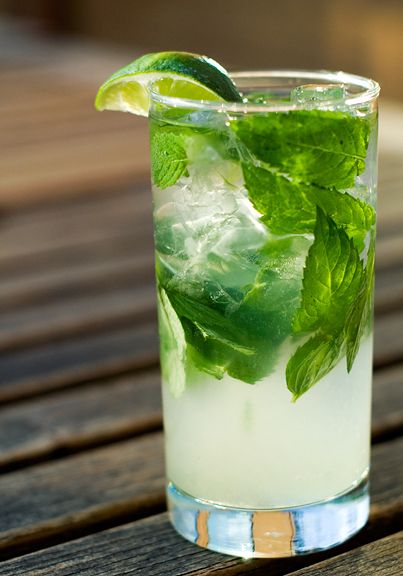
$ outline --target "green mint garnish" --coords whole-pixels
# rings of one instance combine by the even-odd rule
[[[185,363],[186,355],[186,345],[184,331],[177,315],[171,304],[166,292],[160,287],[157,294],[158,300],[160,341],[162,362],[161,363],[162,377],[168,388],[174,397],[180,396],[184,390],[186,385]]]
[[[359,341],[370,316],[373,279],[373,242],[368,252],[367,265],[364,270],[357,248],[344,230],[338,227],[335,222],[318,207],[317,212],[317,223],[314,231],[315,239],[308,253],[304,274],[300,306],[295,316],[293,327],[296,334],[314,334],[311,338],[295,352],[289,361],[286,369],[287,385],[295,400],[308,390],[332,369],[340,358],[346,354],[348,370],[350,371],[358,349]]]
[[[359,199],[352,196],[348,193],[342,193],[334,189],[330,190],[316,187],[311,187],[310,192],[310,196],[315,204],[319,207],[336,223],[338,227],[344,229],[347,234],[353,241],[359,252],[361,252],[365,246],[365,240],[369,231],[371,230],[376,220],[376,214],[374,208],[369,204]]]
[[[336,336],[331,336],[318,332],[303,345],[299,347],[289,361],[286,368],[286,375],[287,385],[293,396],[293,400],[295,401],[311,388],[311,387],[334,368],[340,357],[341,345],[340,338]]]
[[[210,279],[204,283],[200,277],[194,285],[189,279],[180,281],[168,271],[161,258],[157,259],[157,274],[159,283],[164,289],[184,331],[186,342],[186,362],[217,378],[222,378],[225,373],[237,379],[252,384],[264,377],[274,368],[278,347],[292,331],[292,321],[298,305],[302,272],[301,263],[295,265],[295,269],[290,270],[290,261],[298,255],[306,253],[309,242],[303,238],[274,240],[258,251],[254,251],[256,262],[248,262],[249,254],[239,254],[233,263],[237,278],[232,277],[231,262],[224,258],[205,262],[209,266],[204,276]],[[239,281],[239,277],[248,266],[256,269],[255,276],[243,285]],[[238,284],[238,289],[230,289],[231,280]]]
[[[255,382],[255,375],[249,364],[258,367],[259,363],[256,358],[258,351],[253,341],[249,341],[248,334],[239,330],[239,328],[231,318],[226,318],[223,313],[215,309],[213,302],[204,302],[198,297],[191,297],[183,291],[179,292],[168,288],[170,300],[180,320],[186,337],[187,347],[187,361],[189,361],[199,369],[221,379],[226,372],[240,379],[242,369],[243,380],[250,383]]]
[[[319,328],[326,332],[338,332],[340,327],[345,322],[346,312],[352,302],[356,300],[362,281],[362,263],[358,251],[343,229],[338,228],[332,219],[326,215],[318,207],[317,212],[317,221],[314,232],[315,239],[308,253],[305,265],[301,303],[294,320],[294,333],[310,332]]]
[[[350,310],[346,326],[346,348],[347,366],[348,372],[350,372],[359,348],[360,341],[365,331],[372,322],[373,306],[374,276],[375,252],[375,234],[372,233],[367,257],[367,261],[363,276],[363,280],[356,303]]]
[[[152,130],[150,139],[151,155],[151,170],[153,183],[161,189],[174,185],[181,176],[186,173],[188,162],[186,151],[183,144],[183,140],[179,132],[162,128]]]
[[[254,206],[262,215],[261,219],[274,234],[293,234],[313,232],[316,220],[316,206],[318,206],[340,226],[344,229],[360,251],[364,248],[365,237],[375,222],[375,211],[372,206],[348,194],[339,191],[293,181],[286,177],[273,171],[244,162],[242,166],[245,183],[249,198]]]
[[[354,187],[356,176],[364,172],[369,135],[369,121],[343,112],[311,110],[312,111],[291,111],[287,113],[272,113],[251,115],[231,122],[231,126],[247,150],[259,160],[264,162],[297,180],[325,187],[334,187],[340,189]]]
[[[226,374],[252,384],[269,374],[277,361],[279,346],[291,335],[305,339],[289,360],[286,371],[287,385],[296,400],[329,372],[345,355],[348,372],[352,368],[361,340],[371,320],[373,281],[374,242],[367,246],[366,256],[362,256],[375,221],[375,209],[344,190],[355,187],[357,176],[364,171],[369,135],[369,121],[341,112],[311,110],[246,116],[231,122],[232,130],[206,129],[154,124],[151,135],[152,176],[154,184],[162,189],[173,186],[193,163],[201,178],[209,173],[211,161],[224,182],[230,170],[235,174],[233,186],[238,187],[242,171],[249,198],[272,235],[288,236],[280,239],[269,235],[267,244],[261,247],[223,255],[206,252],[203,269],[188,269],[182,274],[175,274],[179,262],[187,263],[185,239],[172,226],[171,220],[165,217],[156,230],[157,265],[162,333],[163,376],[174,395],[180,395],[185,388],[186,372],[192,366],[219,379]]]
[[[314,230],[316,210],[309,196],[310,186],[299,183],[295,183],[280,174],[255,166],[251,163],[244,162],[242,166],[246,188],[248,192],[248,196],[253,205],[262,215],[261,219],[274,234],[304,233]]]

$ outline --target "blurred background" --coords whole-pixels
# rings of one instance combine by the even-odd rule
[[[388,310],[403,301],[403,200],[403,2],[398,0],[303,0],[221,0],[198,2],[190,0],[130,0],[0,0],[0,401],[85,380],[108,374],[119,374],[138,365],[157,366],[158,346],[156,337],[152,229],[147,121],[143,118],[112,112],[96,113],[93,103],[98,86],[115,70],[145,52],[172,49],[207,53],[230,69],[284,67],[341,69],[375,78],[382,86],[381,104],[378,251],[380,261],[396,268],[383,279],[383,300]],[[147,326],[148,336],[138,337],[140,326]],[[140,347],[136,357],[135,340]]]
[[[64,35],[126,48],[128,52],[174,49],[207,53],[230,67],[299,67],[341,69],[376,78],[382,84],[384,96],[402,99],[403,83],[401,64],[403,57],[403,2],[396,0],[307,0],[301,2],[294,0],[220,0],[213,2],[201,2],[189,0],[154,0],[147,2],[132,0],[13,0],[1,0],[3,15],[32,21],[38,32],[56,40]]]
[[[0,95],[3,118],[2,138],[4,151],[0,163],[3,178],[0,187],[0,202],[7,204],[72,193],[76,190],[106,189],[130,181],[140,173],[147,179],[148,169],[146,124],[137,118],[128,119],[115,114],[97,114],[93,109],[93,98],[99,83],[115,69],[144,52],[174,49],[206,53],[231,69],[244,68],[293,67],[339,69],[372,77],[381,83],[383,100],[398,108],[403,101],[403,2],[399,0],[305,0],[301,2],[294,0],[218,0],[214,2],[198,2],[190,0],[153,0],[148,2],[132,0],[0,0],[0,55],[2,90]],[[384,120],[396,134],[396,138],[401,142],[395,122],[386,114]],[[19,145],[18,160],[11,149],[11,145]],[[133,138],[133,126],[137,129],[135,142]]]

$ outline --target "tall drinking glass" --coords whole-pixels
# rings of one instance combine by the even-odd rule
[[[369,503],[368,488],[372,354],[372,329],[377,139],[377,98],[380,87],[371,80],[343,73],[278,71],[232,74],[245,102],[240,104],[185,100],[152,93],[150,119],[156,262],[166,456],[168,506],[173,525],[181,535],[203,547],[245,557],[288,556],[326,549],[345,541],[367,522]]]

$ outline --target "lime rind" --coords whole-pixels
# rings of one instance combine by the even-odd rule
[[[152,54],[147,54],[115,72],[100,88],[96,97],[95,106],[98,110],[116,110],[134,113],[138,115],[147,116],[150,104],[149,91],[151,87],[162,94],[181,98],[216,101],[241,101],[241,97],[225,69],[215,61],[206,57],[188,53],[167,52]]]

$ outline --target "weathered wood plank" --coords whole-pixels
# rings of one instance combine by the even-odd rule
[[[131,198],[120,195],[116,202],[100,202],[87,205],[79,203],[75,206],[60,208],[51,215],[33,214],[29,212],[25,212],[23,217],[16,219],[7,214],[0,220],[2,241],[0,254],[1,262],[27,255],[34,257],[37,253],[48,252],[63,247],[79,247],[83,243],[120,235],[130,230],[138,235],[142,231],[152,231],[151,206],[151,199],[148,187],[143,184],[138,186],[133,185],[133,193]]]
[[[397,576],[401,575],[403,566],[403,531],[396,534],[366,545],[336,557],[317,564],[308,568],[305,568],[288,574],[295,576],[345,576],[349,574],[354,574],[358,576]]]
[[[27,286],[25,278],[3,283],[0,288],[0,351],[12,350],[20,347],[37,345],[52,338],[67,337],[87,331],[93,331],[94,327],[113,327],[151,313],[155,306],[153,253],[146,250],[135,258],[130,255],[93,263],[81,262],[70,270],[54,270],[40,274],[35,274]],[[377,286],[375,304],[375,310],[377,314],[403,309],[403,271],[392,270],[381,276]]]
[[[100,190],[96,196],[83,192],[66,197],[54,196],[43,201],[39,200],[20,206],[3,207],[1,215],[1,224],[4,235],[11,240],[41,232],[41,228],[46,224],[52,230],[61,225],[68,226],[78,221],[91,223],[99,218],[106,219],[116,219],[124,217],[127,210],[134,210],[138,204],[143,210],[146,205],[151,209],[150,186],[150,178],[146,176],[124,186],[113,186],[108,190]]]
[[[158,343],[155,319],[154,322],[132,327],[124,327],[111,331],[107,330],[98,334],[83,335],[72,340],[51,342],[36,348],[2,354],[0,360],[0,402],[10,401],[12,399],[28,397],[43,392],[78,384],[85,381],[109,377],[145,367],[155,366],[158,362]]]
[[[87,258],[81,256],[77,261],[62,263],[44,270],[35,268],[14,278],[3,280],[0,285],[0,308],[3,312],[0,321],[0,350],[6,350],[18,346],[39,344],[46,337],[72,334],[73,326],[82,331],[87,322],[89,329],[97,323],[104,326],[107,320],[115,325],[119,323],[127,305],[127,319],[138,311],[143,300],[147,302],[147,309],[152,307],[152,293],[154,281],[151,228],[141,242],[133,235],[131,244],[123,242],[121,253],[117,253],[106,241],[95,251],[93,260],[90,248],[87,252]],[[403,267],[382,270],[377,274],[376,313],[389,312],[403,308]],[[143,289],[146,280],[150,287],[150,298],[138,300],[137,293]],[[101,248],[107,252],[105,258]],[[78,250],[72,254],[80,254],[81,250]]]
[[[160,375],[158,369],[151,372],[140,372],[135,374],[56,393],[17,404],[0,408],[0,471],[22,463],[26,463],[60,454],[66,454],[83,448],[117,440],[161,427],[162,422],[161,411]]]
[[[50,341],[40,346],[3,353],[0,358],[0,402],[9,401],[15,398],[21,398],[45,391],[70,386],[89,379],[112,376],[140,366],[155,366],[158,361],[158,342],[156,321],[149,323],[147,319],[147,325],[137,321],[133,327],[117,327],[111,331],[107,330],[94,334],[83,334],[71,340],[62,338],[57,342]],[[376,369],[400,362],[403,358],[403,312],[386,314],[378,318],[375,325],[375,347],[374,362]],[[152,314],[151,309],[145,312],[147,318]]]
[[[0,479],[1,520],[0,553],[11,546],[17,546],[49,536],[85,526],[94,525],[115,516],[123,518],[136,514],[142,509],[146,512],[157,504],[162,506],[164,496],[163,461],[161,433],[147,435],[109,447],[90,451],[48,464],[39,465],[26,470],[3,475]]]
[[[67,453],[133,435],[143,430],[160,427],[162,423],[160,393],[160,381],[159,370],[144,372],[59,392],[0,408],[0,469],[8,469],[40,459],[49,458],[56,454]],[[378,441],[399,434],[403,429],[403,364],[396,368],[378,371],[374,379],[372,431],[374,440]]]
[[[377,368],[398,362],[403,358],[403,310],[389,313],[378,317],[375,322],[375,335],[374,358],[374,364]]]
[[[155,305],[156,295],[152,286],[139,286],[139,280],[131,284],[130,277],[124,288],[112,285],[102,286],[104,290],[101,294],[91,292],[80,297],[73,297],[64,302],[53,302],[43,305],[39,305],[10,314],[3,314],[0,321],[0,353],[11,352],[24,348],[29,348],[63,339],[87,336],[96,333],[116,330],[155,318]],[[120,280],[115,278],[116,283]]]
[[[110,322],[110,327],[135,319],[139,315],[150,313],[155,308],[154,287],[153,254],[146,252],[134,258],[130,255],[99,262],[80,262],[69,271],[57,269],[34,275],[28,287],[24,277],[17,280],[2,283],[0,289],[0,308],[3,312],[0,319],[0,350],[4,352],[18,347],[36,345],[53,338],[66,337],[105,326]],[[403,308],[403,272],[399,269],[393,269],[379,274],[376,295],[376,313],[383,313]]]
[[[115,259],[118,254],[120,257],[135,256],[138,243],[138,232],[132,228],[123,231],[92,240],[91,239],[83,240],[79,245],[55,246],[49,250],[43,249],[38,251],[33,255],[29,253],[21,253],[15,257],[5,253],[0,259],[0,279],[14,280],[18,280],[25,277],[28,283],[32,277],[57,271],[73,269],[89,262],[93,265]],[[148,243],[146,241],[144,250],[147,250]]]
[[[122,254],[118,256],[112,253],[110,258],[104,258],[101,251],[94,260],[82,260],[70,267],[51,269],[43,272],[35,270],[33,274],[2,282],[0,289],[0,309],[2,313],[0,320],[0,350],[4,351],[23,346],[36,345],[52,337],[70,336],[84,331],[87,325],[89,332],[96,326],[105,326],[107,322],[111,322],[111,327],[118,325],[123,318],[126,322],[138,316],[144,304],[144,312],[151,310],[155,306],[154,297],[154,279],[152,247],[147,245],[141,255],[131,256],[132,246],[126,247]],[[399,269],[392,269],[378,274],[375,306],[376,314],[394,311],[403,308],[403,272]]]
[[[365,576],[400,576],[403,552],[403,531],[356,548],[337,556],[337,549],[325,554],[286,559],[264,560],[241,560],[215,553],[199,548],[179,537],[170,526],[166,514],[159,514],[154,517],[134,522],[122,527],[115,528],[3,563],[0,569],[1,576],[70,576],[75,573],[84,576],[103,576],[106,572],[112,576],[138,575],[167,576],[205,576],[209,574],[218,574],[222,576],[232,576],[244,574],[279,576],[283,575],[302,576],[347,576],[354,574]],[[295,571],[298,567],[312,564],[312,566]],[[322,560],[331,554],[335,557]]]
[[[403,178],[402,151],[400,150],[393,151],[388,150],[383,151],[380,145],[379,170],[378,199],[377,213],[379,234],[385,236],[401,232],[401,224],[403,220],[403,204],[402,200],[401,189]]]
[[[24,114],[26,121],[25,125],[20,117],[17,121],[6,116],[0,112],[0,120],[2,127],[2,141],[8,143],[7,148],[14,147],[22,147],[35,143],[50,143],[60,139],[66,144],[73,139],[79,138],[84,134],[98,134],[100,138],[108,138],[110,134],[118,131],[122,134],[129,132],[133,135],[134,124],[121,115],[105,114],[101,115],[91,108],[88,93],[83,97],[79,94],[74,97],[76,106],[74,110],[68,99],[61,100],[61,107],[68,103],[70,109],[61,111],[56,109],[54,99],[51,100],[52,106],[47,109],[42,108],[35,111],[28,109],[28,114]],[[53,108],[53,114],[49,113],[49,108]],[[0,149],[3,148],[0,140]]]
[[[401,229],[399,234],[397,234],[383,238],[381,237],[377,240],[376,257],[376,268],[378,273],[387,268],[399,267],[399,268],[403,267],[403,235]]]
[[[146,123],[141,136],[136,137],[135,132],[126,131],[122,133],[118,130],[101,139],[98,134],[84,134],[68,145],[62,140],[51,143],[44,142],[34,143],[18,149],[18,154],[13,150],[3,150],[0,160],[0,172],[2,176],[0,187],[0,197],[3,205],[20,205],[32,198],[51,198],[57,189],[57,195],[70,195],[78,190],[96,191],[131,182],[137,175],[146,176],[149,172],[149,153],[147,143],[147,128]]]
[[[63,269],[67,266],[77,263],[97,261],[112,258],[118,254],[135,255],[138,251],[152,246],[152,225],[150,192],[145,195],[134,187],[129,201],[119,194],[118,202],[122,199],[122,208],[128,220],[118,214],[114,217],[115,208],[112,203],[94,202],[92,208],[78,205],[69,217],[59,219],[57,213],[42,216],[32,215],[26,211],[23,219],[15,224],[10,222],[10,217],[6,214],[0,221],[0,231],[3,242],[0,248],[0,277],[4,279],[25,278],[29,284],[31,277],[55,269]],[[379,239],[377,243],[377,255],[376,266],[378,276],[389,269],[401,270],[403,266],[403,234]],[[89,217],[80,219],[78,214],[87,211]],[[60,233],[64,226],[66,233]]]
[[[26,285],[26,278],[21,278],[2,283],[0,287],[0,310],[4,313],[10,312],[11,321],[5,315],[4,326],[14,324],[12,317],[13,313],[17,313],[23,309],[34,308],[41,305],[58,303],[62,307],[70,298],[77,298],[82,295],[104,293],[113,288],[119,289],[123,287],[132,288],[136,286],[140,288],[146,284],[150,291],[154,285],[153,276],[154,259],[152,251],[145,249],[142,254],[123,256],[117,255],[113,258],[98,262],[82,262],[71,269],[53,270],[32,276],[30,284]]]
[[[402,267],[383,270],[376,274],[375,305],[375,314],[381,314],[395,310],[403,309],[403,265]]]
[[[123,510],[128,520],[131,514],[139,513],[142,508],[163,502],[162,436],[157,433],[151,435],[73,456],[59,461],[8,474],[0,478],[1,527],[0,550],[4,558],[16,550],[28,549],[43,545],[46,539],[69,538],[86,530],[94,529],[98,522],[114,519],[118,521]],[[403,522],[403,497],[400,488],[403,482],[403,439],[374,446],[372,461],[372,490],[371,529],[373,536],[377,530],[376,525],[387,534],[393,526],[398,527]],[[182,555],[184,543],[176,537],[176,544],[172,533],[166,539],[157,534],[152,543],[154,557],[158,557],[158,564],[166,567],[165,562],[173,561],[177,564]],[[141,547],[146,546],[150,536],[150,532],[145,541],[132,538],[136,551],[136,559],[142,558]],[[99,534],[90,539],[89,546],[94,550]],[[192,546],[188,550],[190,555],[202,553]],[[155,554],[156,542],[165,543],[158,548],[159,554]],[[70,562],[78,555],[69,552]],[[62,555],[58,552],[59,561]]]
[[[375,372],[374,377],[372,413],[372,436],[374,441],[379,441],[397,434],[401,434],[403,427],[403,364],[391,368],[380,370]]]

